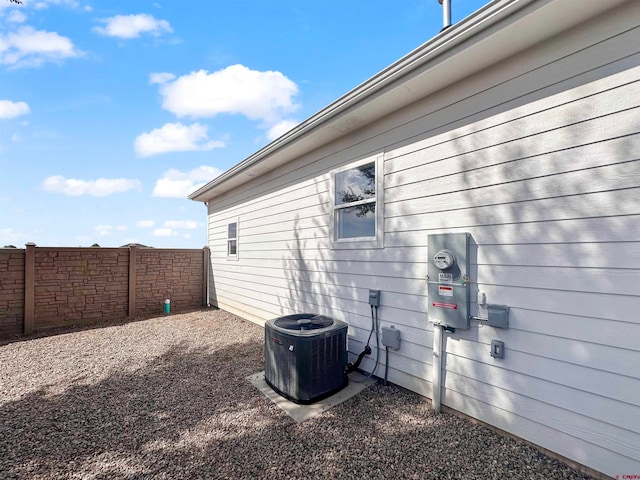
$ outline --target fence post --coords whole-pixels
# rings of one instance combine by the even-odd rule
[[[25,283],[24,320],[24,334],[28,335],[34,332],[35,326],[35,252],[36,244],[32,242],[26,243],[25,258]]]
[[[208,246],[204,246],[203,249],[203,307],[207,307],[209,304],[209,276],[210,254],[210,250]]]
[[[137,247],[134,245],[129,245],[129,275],[128,279],[129,283],[128,300],[128,316],[132,317],[136,315],[136,260]]]

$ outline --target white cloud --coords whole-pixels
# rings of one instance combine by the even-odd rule
[[[176,78],[174,74],[165,72],[158,72],[156,73],[151,73],[149,77],[149,80],[151,84],[157,83],[158,84],[164,84]]]
[[[45,9],[49,7],[49,5],[62,6],[74,9],[79,8],[80,4],[75,0],[42,0],[34,2],[22,0],[26,7],[32,5],[37,9]]]
[[[42,182],[41,186],[45,191],[55,193],[60,193],[71,196],[89,195],[97,197],[102,197],[117,193],[122,193],[131,190],[141,190],[141,183],[139,180],[122,178],[115,179],[101,178],[94,180],[89,180],[67,179],[60,175],[49,177]]]
[[[140,134],[136,139],[134,143],[134,149],[139,156],[144,157],[169,152],[205,150],[206,151],[226,146],[223,141],[209,141],[208,136],[208,126],[195,123],[189,126],[178,123],[168,123],[158,129],[155,129],[147,133]]]
[[[26,21],[27,17],[21,10],[13,9],[8,14],[6,19],[8,23],[23,23]]]
[[[124,225],[113,226],[111,225],[97,225],[93,227],[94,233],[101,236],[106,236],[111,235],[113,231],[125,231],[129,228]]]
[[[171,220],[169,221],[165,221],[163,225],[164,228],[177,229],[194,229],[199,226],[198,222],[190,220],[177,221],[175,220]]]
[[[176,236],[179,234],[173,230],[169,228],[157,228],[159,229],[155,229],[152,233],[152,235],[162,237],[167,237]]]
[[[206,166],[202,166],[187,172],[182,172],[175,169],[171,169],[165,172],[162,177],[157,181],[152,196],[159,197],[184,198],[216,177],[220,175],[223,171],[214,167]]]
[[[14,102],[7,100],[0,100],[0,119],[9,119],[24,115],[30,113],[30,109],[27,103],[23,102]]]
[[[24,248],[17,244],[29,241],[28,235],[22,232],[18,232],[12,228],[2,228],[0,231],[0,247],[1,249],[4,245],[13,244],[19,248]]]
[[[252,70],[242,65],[234,65],[212,73],[202,70],[185,75],[161,85],[160,93],[163,98],[163,108],[179,116],[212,117],[220,113],[241,114],[252,120],[258,120],[270,125],[277,123],[285,115],[296,110],[300,106],[293,101],[298,92],[298,86],[279,71],[260,71]]]
[[[95,225],[93,229],[95,234],[99,235],[100,236],[106,236],[111,234],[113,229],[114,228],[110,225]]]
[[[57,32],[38,31],[29,26],[24,26],[15,31],[0,36],[0,64],[11,65],[16,67],[29,66],[38,66],[47,61],[53,62],[80,56],[82,52],[77,49],[69,38],[61,36]]]
[[[293,128],[298,125],[299,122],[292,120],[283,120],[272,127],[268,130],[267,134],[268,140],[272,141],[278,138]]]
[[[149,228],[153,226],[154,226],[155,222],[152,220],[141,220],[143,221],[138,221],[136,224],[137,227],[142,228]]]
[[[198,228],[200,225],[198,222],[190,220],[179,221],[173,220],[168,220],[170,221],[165,221],[162,227],[157,229],[153,230],[152,235],[160,237],[171,237],[180,236],[184,238],[191,238],[191,233],[182,233],[178,230],[190,230]]]
[[[117,15],[113,17],[98,20],[106,25],[103,27],[94,27],[93,30],[98,33],[103,35],[125,39],[137,38],[143,33],[148,33],[154,36],[159,36],[165,33],[170,33],[173,31],[168,21],[156,19],[152,15],[146,14],[139,14],[135,15]]]

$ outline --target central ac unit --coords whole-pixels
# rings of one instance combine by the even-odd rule
[[[302,313],[280,317],[267,321],[265,325],[265,381],[271,388],[284,397],[297,403],[309,404],[331,395],[347,385],[345,370],[347,362],[347,324],[323,315],[309,314]]]

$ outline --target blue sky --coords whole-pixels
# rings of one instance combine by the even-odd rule
[[[242,0],[142,1],[24,0],[21,6],[0,0],[0,245],[34,243],[40,246],[118,246],[133,242],[159,247],[200,248],[206,244],[205,206],[187,199],[187,195],[437,34],[442,26],[442,8],[436,0]],[[452,15],[454,23],[487,3],[483,0],[453,0]]]

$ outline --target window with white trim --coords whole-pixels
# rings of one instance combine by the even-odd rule
[[[227,256],[233,258],[237,258],[238,250],[238,221],[231,222],[227,226]]]
[[[383,218],[382,213],[382,156],[367,159],[340,169],[332,173],[332,193],[333,209],[331,222],[333,244],[334,248],[382,247]]]

